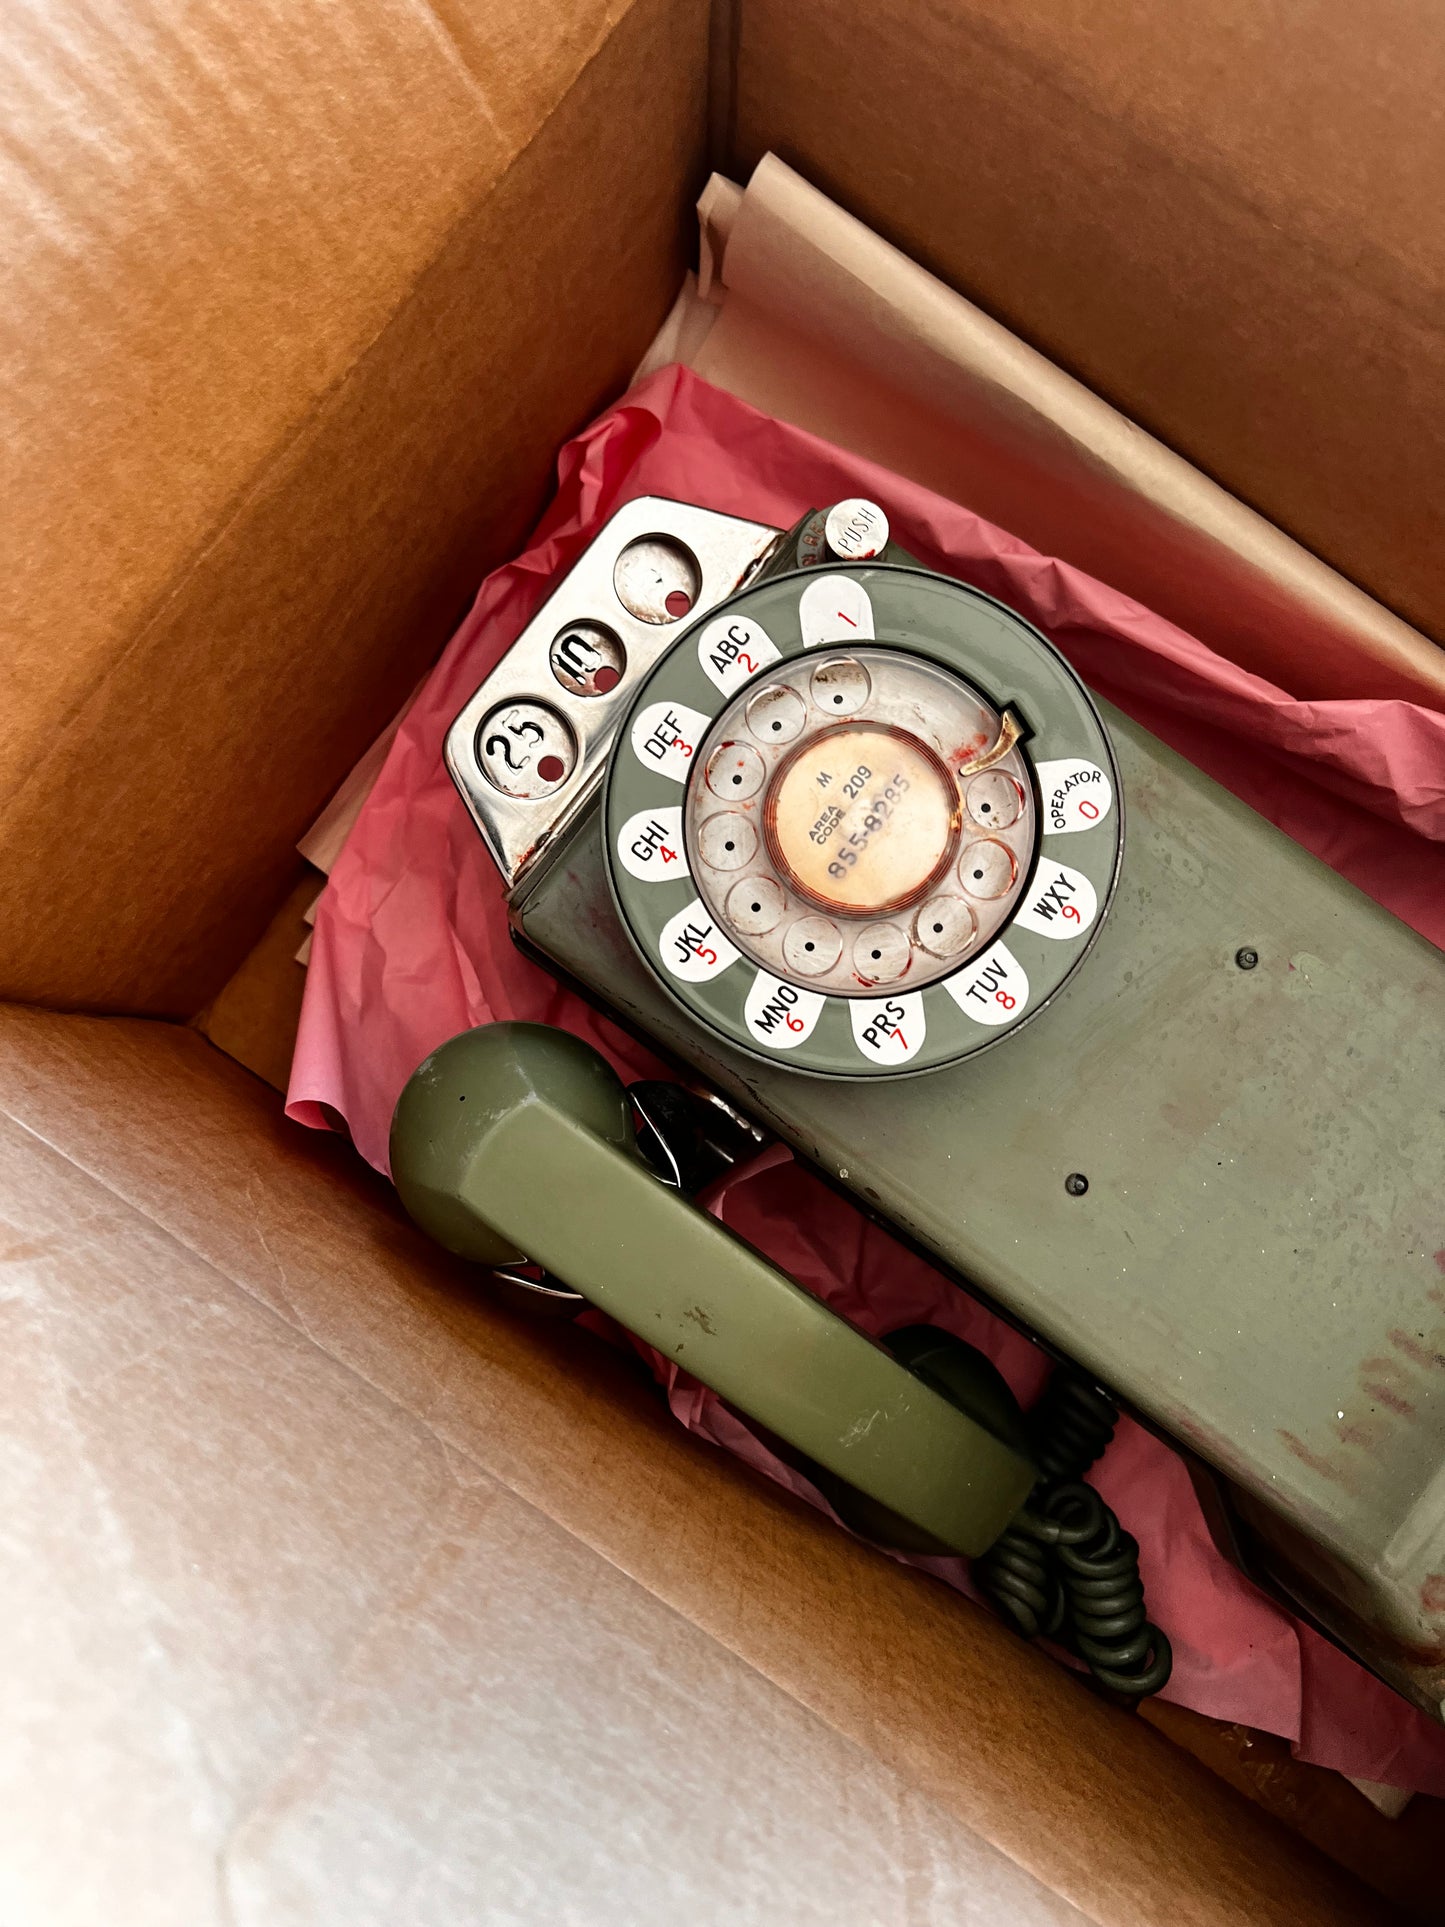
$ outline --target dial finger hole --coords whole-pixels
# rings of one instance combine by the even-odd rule
[[[703,861],[714,869],[724,871],[739,870],[750,862],[757,848],[757,834],[750,822],[738,813],[727,811],[711,816],[698,830],[697,847]]]
[[[706,784],[714,795],[729,801],[747,800],[758,793],[765,778],[765,765],[758,751],[749,745],[733,741],[720,744],[709,758],[706,768]]]
[[[1017,821],[1023,807],[1023,792],[1017,782],[1003,770],[984,771],[970,781],[965,792],[966,807],[970,817],[983,828],[997,830],[1007,828]]]
[[[836,926],[828,919],[817,916],[800,917],[787,929],[782,942],[783,959],[791,973],[807,976],[819,975],[831,969],[837,962],[842,950],[842,938]]]
[[[850,658],[836,658],[814,669],[810,682],[810,689],[814,703],[826,715],[843,717],[854,714],[866,703],[871,692],[871,679],[866,668],[860,663]]]
[[[945,894],[934,897],[923,904],[916,913],[913,926],[914,941],[930,955],[940,959],[947,959],[962,953],[975,938],[978,923],[970,906],[961,897]]]
[[[806,705],[797,691],[785,684],[779,684],[758,693],[748,705],[746,715],[749,730],[763,744],[785,744],[792,741],[802,732],[806,719]]]
[[[958,867],[959,880],[968,895],[978,899],[991,900],[1003,896],[1013,885],[1017,872],[1016,862],[1010,850],[1002,843],[985,838],[967,845],[959,858]]]
[[[728,923],[738,934],[755,936],[762,935],[774,929],[783,916],[786,904],[785,893],[776,880],[767,876],[752,876],[735,883],[729,891],[724,906]]]
[[[867,985],[894,981],[906,971],[911,959],[911,949],[905,932],[893,923],[877,923],[867,927],[855,938],[852,953],[855,976]]]

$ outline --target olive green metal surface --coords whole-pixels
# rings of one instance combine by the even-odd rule
[[[1220,1470],[1238,1488],[1272,1572],[1418,1703],[1437,1712],[1445,1678],[1445,963],[1433,948],[1129,720],[1103,705],[1120,772],[1130,834],[1114,903],[1091,955],[1033,1023],[967,1062],[912,1080],[839,1084],[757,1061],[691,1019],[641,962],[612,910],[596,809],[518,891],[513,916],[528,941],[918,1243]],[[1065,1187],[1071,1173],[1088,1178],[1082,1196]]]
[[[520,1249],[735,1406],[832,1473],[944,1545],[971,1555],[986,1549],[1022,1504],[1036,1477],[1032,1465],[710,1218],[659,1183],[634,1152],[623,1088],[595,1052],[578,1040],[541,1026],[505,1023],[463,1034],[434,1053],[412,1077],[396,1110],[391,1147],[392,1171],[402,1202],[423,1227],[450,1249],[492,1264]]]

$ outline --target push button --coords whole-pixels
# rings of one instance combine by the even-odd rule
[[[836,504],[827,512],[824,525],[825,540],[830,553],[840,561],[857,563],[877,558],[887,546],[890,532],[887,516],[878,505],[863,498],[848,498]]]

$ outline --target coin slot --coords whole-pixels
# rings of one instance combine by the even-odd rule
[[[519,801],[534,801],[552,793],[571,776],[577,757],[576,741],[566,721],[547,704],[527,699],[495,706],[476,729],[475,754],[484,778],[502,794]]]
[[[638,620],[657,625],[678,621],[690,613],[701,592],[701,570],[691,551],[673,537],[653,534],[635,539],[623,549],[614,566],[614,589],[623,607]]]
[[[607,695],[617,687],[625,673],[627,660],[624,645],[614,632],[601,623],[580,619],[559,631],[551,646],[548,659],[555,679],[569,694],[589,698]]]

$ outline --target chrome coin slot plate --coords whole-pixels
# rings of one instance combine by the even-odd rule
[[[775,546],[780,532],[773,527],[650,495],[624,504],[575,563],[458,716],[447,735],[444,755],[450,774],[508,885],[577,813],[597,788],[619,723],[639,683],[685,628],[735,592]],[[668,614],[669,595],[678,614]]]

